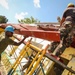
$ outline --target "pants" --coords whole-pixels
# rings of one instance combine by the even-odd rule
[[[73,41],[73,37],[75,34],[72,32],[75,30],[75,26],[70,23],[70,24],[65,23],[64,28],[62,27],[60,30],[60,37],[63,43],[62,42],[62,47],[60,48],[59,49],[56,55],[59,56],[62,52],[63,54],[63,52],[67,47],[71,46],[71,45]],[[51,49],[53,52],[58,45],[58,42],[53,42],[50,49]],[[59,41],[59,43],[60,43],[60,42]]]

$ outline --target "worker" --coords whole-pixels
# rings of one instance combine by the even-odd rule
[[[28,58],[25,58],[29,61],[23,66],[22,71],[23,71],[29,67],[32,61],[32,57],[29,56]]]
[[[60,24],[61,26],[65,21],[66,23],[66,21],[71,23],[73,26],[75,23],[75,5],[73,3],[69,3],[66,10],[64,11]]]
[[[12,37],[14,32],[14,28],[13,27],[9,25],[9,26],[6,27],[4,31],[4,33],[0,34],[3,36],[0,36],[0,62],[1,60],[1,53],[5,50],[8,45],[14,45],[19,46],[22,42],[23,44],[23,42],[25,39],[26,38],[29,36],[24,36],[24,37],[20,42],[16,42],[11,39],[10,37]]]
[[[73,41],[72,39],[73,37],[73,33],[72,33],[75,28],[75,5],[73,3],[69,3],[67,6],[67,7],[62,16],[62,18],[60,22],[60,28],[61,26],[60,33],[60,38],[62,42],[63,40],[62,45],[62,46],[57,53],[58,56],[60,53],[64,53],[63,52],[66,48],[70,46]],[[63,27],[65,28],[62,28]]]
[[[62,29],[60,31],[61,32],[61,39],[62,39],[62,37],[64,37],[63,41],[65,43],[65,42],[69,42],[69,44],[66,44],[68,47],[72,41],[70,41],[72,37],[67,37],[70,32],[75,28],[75,5],[73,3],[69,3],[65,11],[64,12],[60,24],[61,27],[64,25],[65,29]],[[65,40],[65,38],[68,38]],[[71,34],[70,35],[71,35]],[[68,40],[67,39],[68,39]],[[69,40],[69,41],[68,41]]]
[[[60,48],[59,49],[57,53],[56,54],[58,57],[61,53],[62,54],[66,47],[69,47],[73,41],[72,40],[73,37],[70,35],[74,35],[70,32],[73,32],[71,31],[75,29],[75,5],[73,3],[69,3],[67,6],[67,7],[63,13],[60,23],[60,38],[61,40],[59,41],[62,41],[62,47]],[[53,43],[52,42],[52,44],[53,44]],[[56,42],[56,44],[57,44],[57,43]],[[52,46],[52,48],[53,48],[53,47]]]

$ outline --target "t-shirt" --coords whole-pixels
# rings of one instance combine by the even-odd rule
[[[66,9],[63,14],[63,17],[67,19],[65,20],[68,21],[75,22],[75,8],[74,7],[70,7]]]
[[[5,35],[4,31],[1,35],[0,33],[0,54],[5,50],[8,45],[13,45],[14,43],[14,41],[8,37],[6,36]]]

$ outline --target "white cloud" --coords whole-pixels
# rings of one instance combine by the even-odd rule
[[[20,14],[16,13],[15,18],[20,20],[25,18],[26,14],[27,15],[29,14],[27,12],[23,13],[25,12],[21,12]]]
[[[6,0],[0,0],[0,5],[1,5],[7,9],[9,9],[8,5],[8,1]]]
[[[33,3],[34,1],[34,6],[38,8],[42,7],[40,5],[40,0],[34,0]]]

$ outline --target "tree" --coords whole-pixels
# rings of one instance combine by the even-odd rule
[[[3,23],[7,23],[8,21],[8,19],[4,16],[0,15],[0,24]]]
[[[61,19],[58,15],[57,19],[60,24]]]
[[[40,21],[39,20],[34,18],[32,16],[29,18],[25,18],[17,21],[20,23],[32,24],[33,23],[39,23]]]

